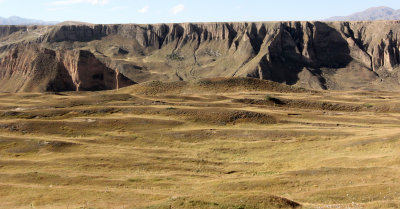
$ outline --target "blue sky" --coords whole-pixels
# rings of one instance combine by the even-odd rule
[[[290,20],[318,20],[327,18],[333,16],[339,16],[346,15],[372,7],[379,6],[387,6],[396,9],[400,9],[400,0],[327,0],[323,1],[319,0],[0,0],[0,17],[18,16],[28,18],[40,19],[50,21],[62,21],[71,20],[95,23],[149,23],[172,22],[212,22],[235,21],[267,21]]]

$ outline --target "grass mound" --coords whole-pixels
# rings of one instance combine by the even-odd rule
[[[13,153],[21,154],[24,153],[36,153],[42,150],[45,150],[53,152],[60,152],[64,151],[68,148],[71,147],[76,146],[79,144],[69,142],[61,141],[54,141],[32,140],[22,140],[19,138],[8,138],[0,137],[0,152]]]
[[[276,123],[275,118],[266,114],[259,113],[246,111],[226,111],[212,110],[208,111],[198,110],[171,110],[176,112],[174,114],[180,115],[187,116],[197,122],[209,122],[214,123],[225,124],[239,122],[250,122],[264,124],[271,124]]]
[[[252,78],[242,78],[236,77],[234,78],[214,78],[204,79],[198,80],[191,82],[193,86],[198,86],[205,89],[219,92],[242,91],[263,91],[286,92],[310,92],[307,90],[271,81]]]
[[[339,111],[359,111],[363,109],[367,109],[369,108],[361,105],[345,104],[334,103],[322,101],[313,101],[301,100],[283,99],[271,97],[269,97],[264,100],[252,99],[234,99],[233,102],[241,103],[246,104],[276,106],[280,106],[293,108],[314,109],[320,110]]]
[[[145,95],[172,94],[189,93],[220,93],[227,92],[250,91],[263,91],[286,92],[310,92],[308,90],[270,81],[251,78],[212,78],[208,79],[203,79],[186,82],[185,81],[169,82],[165,82],[155,81],[136,85],[122,89],[122,91]]]
[[[298,203],[285,198],[280,197],[271,195],[253,195],[241,196],[235,195],[233,196],[228,196],[220,199],[212,200],[199,200],[192,198],[177,198],[165,204],[149,207],[147,209],[167,209],[171,208],[190,209],[262,209],[266,208],[270,209],[281,208],[298,208],[302,206]]]
[[[125,111],[125,113],[137,114],[139,115],[143,114],[171,116],[182,117],[186,119],[191,120],[195,122],[215,124],[222,125],[238,123],[245,122],[251,123],[266,124],[274,124],[278,121],[272,116],[267,114],[248,111],[238,110],[223,110],[216,108],[201,109],[177,108],[170,107],[165,109],[157,108],[132,108]]]

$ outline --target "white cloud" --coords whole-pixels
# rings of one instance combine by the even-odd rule
[[[172,8],[170,12],[175,15],[181,12],[185,9],[185,6],[182,4],[180,4]]]
[[[124,6],[115,6],[117,7],[113,7],[112,6],[111,11],[120,11],[128,9],[130,7]]]
[[[147,13],[149,9],[149,6],[146,6],[138,10],[139,13]]]
[[[70,5],[74,4],[87,3],[94,5],[103,5],[108,4],[109,0],[62,0],[58,1],[54,1],[49,3],[49,5],[56,6]]]

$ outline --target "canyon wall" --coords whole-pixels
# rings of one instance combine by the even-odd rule
[[[87,51],[54,51],[50,49],[38,47],[34,44],[29,46],[20,46],[11,50],[9,54],[0,61],[0,78],[1,90],[7,92],[21,92],[70,91],[88,91],[107,90],[125,87],[135,83],[120,74],[118,74],[97,60],[94,55]]]
[[[23,80],[18,81],[19,87],[0,85],[0,91],[29,91],[100,90],[117,88],[132,84],[155,80],[167,81],[186,80],[213,77],[251,77],[270,80],[308,88],[321,89],[361,89],[400,90],[399,73],[400,58],[399,49],[400,21],[378,21],[374,22],[268,22],[246,23],[193,23],[142,25],[131,24],[127,25],[64,25],[30,28],[4,26],[0,27],[0,84],[13,80],[12,72],[25,72]],[[46,55],[46,62],[53,63],[51,70],[36,64],[39,58],[28,60],[18,56],[25,56],[20,53],[15,54],[15,50],[24,51],[24,47],[27,54],[32,53],[32,48]],[[27,84],[33,75],[39,72],[47,76],[42,75],[45,88],[33,89]],[[56,76],[68,74],[72,79],[61,80]]]

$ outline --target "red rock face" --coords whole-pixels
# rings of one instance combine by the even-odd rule
[[[18,47],[10,51],[8,55],[1,60],[0,67],[0,90],[10,92],[33,92],[56,91],[92,91],[116,89],[118,87],[124,87],[135,83],[122,75],[109,68],[94,57],[94,55],[87,51],[54,51],[33,45],[28,47]]]
[[[131,85],[135,83],[124,76],[109,68],[103,63],[98,60],[93,54],[88,51],[79,50],[81,51],[61,51],[57,52],[58,58],[64,65],[71,76],[75,87],[77,91],[93,91],[115,89]]]
[[[56,54],[53,50],[41,49],[35,46],[30,46],[28,47],[19,47],[12,49],[8,55],[0,62],[0,83],[2,84],[0,88],[4,91],[15,92],[30,92],[45,91],[53,89],[57,91],[63,91],[70,90],[73,86],[72,81],[64,66],[57,62],[56,58]]]

